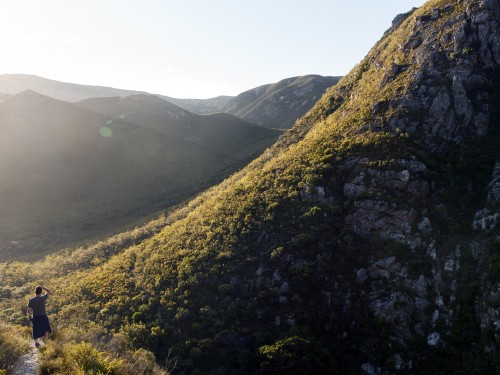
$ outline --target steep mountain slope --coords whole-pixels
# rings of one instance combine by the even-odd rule
[[[203,143],[203,137],[209,130],[199,131],[195,129],[188,134],[197,141],[191,142],[169,134],[91,111],[69,103],[57,100],[29,91],[5,99],[0,105],[0,175],[1,212],[0,225],[1,257],[40,256],[60,246],[110,234],[145,216],[166,208],[209,186],[243,165],[268,146],[276,139],[278,132],[245,124],[238,120],[228,124],[224,121],[207,120],[207,128],[211,127],[214,131]],[[215,133],[217,126],[225,129],[231,125],[233,132]],[[197,126],[202,127],[202,121],[198,121]]]
[[[285,129],[292,127],[297,119],[301,117],[308,112],[319,98],[323,95],[327,88],[331,87],[339,81],[340,77],[326,77],[314,75],[295,77],[286,79],[274,84],[264,85],[244,92],[229,101],[220,111],[230,113],[253,123],[264,126]]]
[[[21,74],[2,74],[0,77],[0,92],[8,94],[17,94],[27,90],[31,90],[53,98],[65,101],[74,102],[89,98],[97,97],[122,96],[136,94],[140,94],[141,92],[130,90],[124,90],[107,87],[84,85],[56,81],[33,75]]]
[[[113,256],[113,250],[98,259],[96,269],[90,262],[69,276],[52,272],[51,283],[61,286],[50,307],[55,320],[64,324],[76,317],[122,333],[134,347],[148,347],[160,358],[176,358],[178,373],[284,373],[288,374],[347,373],[478,373],[498,373],[500,268],[498,219],[500,206],[499,188],[500,8],[498,0],[432,0],[421,8],[400,18],[357,67],[328,92],[277,144],[243,170],[201,196],[173,216],[160,231]],[[15,280],[22,265],[1,270],[14,290],[19,290]]]

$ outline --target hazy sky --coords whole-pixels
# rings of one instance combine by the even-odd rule
[[[275,82],[288,77],[308,74],[343,75],[359,62],[390,25],[395,15],[422,5],[425,0],[255,0],[251,1],[233,0],[0,0],[0,73],[26,73],[62,81],[140,90],[181,98],[205,98],[223,94],[234,95],[262,84]]]

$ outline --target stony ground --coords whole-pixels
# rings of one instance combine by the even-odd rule
[[[19,358],[14,367],[13,375],[37,375],[38,373],[39,362],[38,355],[38,351],[33,344],[32,350],[28,353]]]

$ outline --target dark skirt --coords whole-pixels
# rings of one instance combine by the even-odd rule
[[[50,326],[48,318],[46,315],[34,315],[32,321],[32,336],[35,340],[39,338],[44,337],[46,332],[52,333]]]

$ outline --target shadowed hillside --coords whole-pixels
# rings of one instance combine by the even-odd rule
[[[244,155],[254,152],[255,149],[262,150],[263,148],[258,147],[259,141],[263,134],[267,134],[271,137],[281,133],[277,131],[263,128],[247,122],[229,114],[196,115],[181,108],[167,101],[152,95],[133,95],[128,97],[100,98],[89,99],[78,103],[82,107],[110,116],[165,134],[170,138],[183,140],[198,147],[218,153],[229,160],[238,159],[240,154]],[[264,139],[265,147],[270,144]],[[236,142],[230,142],[233,138]]]
[[[1,138],[0,156],[1,192],[0,245],[2,258],[23,256],[38,257],[57,248],[98,236],[108,235],[133,223],[137,220],[171,206],[209,186],[243,165],[274,141],[279,133],[244,123],[236,118],[232,121],[211,119],[205,122],[201,118],[183,139],[153,127],[139,126],[123,119],[107,116],[28,91],[6,99],[0,104]],[[148,117],[148,109],[142,108],[142,115]]]

